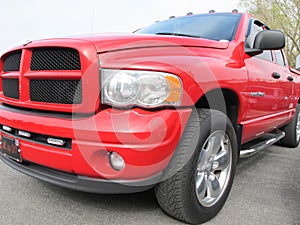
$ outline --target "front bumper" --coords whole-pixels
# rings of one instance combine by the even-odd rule
[[[83,117],[29,111],[4,105],[0,106],[0,124],[11,127],[16,130],[22,130],[51,137],[60,137],[72,140],[71,149],[65,149],[26,139],[4,131],[0,131],[1,135],[18,140],[20,144],[21,154],[24,164],[14,162],[1,155],[1,159],[10,166],[22,172],[40,179],[78,190],[96,192],[91,189],[80,187],[89,186],[93,187],[92,183],[97,183],[97,189],[102,193],[108,193],[111,185],[119,187],[116,183],[137,183],[146,181],[157,182],[157,178],[167,166],[180,138],[191,112],[189,108],[176,110],[168,109],[157,111],[148,111],[136,108],[128,110],[105,109],[94,115]],[[124,170],[116,171],[110,165],[108,157],[110,151],[116,152],[124,158],[126,165]],[[47,171],[51,169],[67,174],[72,177],[71,182],[63,181],[56,172],[49,175],[40,172],[37,168],[43,168]],[[98,189],[98,184],[104,187]]]
[[[159,182],[162,173],[153,176],[146,179],[134,180],[116,180],[112,181],[103,179],[92,178],[73,174],[70,174],[55,170],[40,166],[36,164],[28,163],[22,163],[22,164],[3,156],[0,153],[0,159],[7,165],[16,170],[25,174],[44,181],[66,188],[74,190],[87,192],[92,193],[110,194],[131,193],[141,192],[152,188],[155,184]]]

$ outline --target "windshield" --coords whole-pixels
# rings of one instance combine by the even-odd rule
[[[140,29],[136,33],[150,34],[165,35],[185,36],[192,37],[196,37],[215,40],[226,40],[230,41],[234,39],[235,33],[237,29],[238,24],[240,20],[241,14],[223,13],[214,13],[210,14],[203,14],[191,16],[187,16],[170,19],[156,23],[147,27]]]

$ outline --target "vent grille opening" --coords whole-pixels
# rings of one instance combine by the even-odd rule
[[[79,53],[77,50],[69,48],[36,48],[38,49],[33,49],[30,67],[31,70],[36,71],[49,70],[47,71],[60,70],[81,70],[80,58]]]
[[[31,101],[51,103],[68,104],[80,104],[82,101],[82,85],[81,80],[30,80],[30,99]]]
[[[18,99],[19,99],[19,80],[17,79],[3,79],[2,82],[2,88],[4,96],[11,98]]]
[[[4,66],[3,71],[5,72],[14,71],[18,71],[20,70],[20,66],[22,51],[15,51],[17,52],[10,53],[4,60]]]

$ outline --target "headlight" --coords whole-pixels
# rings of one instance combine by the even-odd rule
[[[176,106],[180,105],[182,86],[180,78],[174,75],[160,72],[127,70],[120,70],[102,69],[101,71],[102,103],[117,106],[133,106],[133,105],[145,107],[154,107],[170,105]]]

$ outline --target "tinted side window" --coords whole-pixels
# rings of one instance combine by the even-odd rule
[[[253,48],[254,41],[256,36],[259,32],[264,30],[263,25],[264,24],[256,20],[251,20],[250,25],[249,23],[248,33],[246,38],[245,47],[252,48]],[[256,56],[254,56],[268,61],[273,61],[272,51],[268,50],[265,50],[264,52]]]
[[[272,61],[273,61],[272,52],[268,50],[265,50],[264,52],[259,55],[255,56],[257,57],[265,60]]]
[[[247,36],[246,35],[245,47],[249,48],[253,48],[254,42],[256,36],[259,32],[264,30],[262,26],[258,25],[261,23],[259,21],[255,20],[250,20]]]
[[[282,51],[278,50],[275,51],[276,59],[276,63],[280,65],[285,66],[285,61],[283,56]]]

